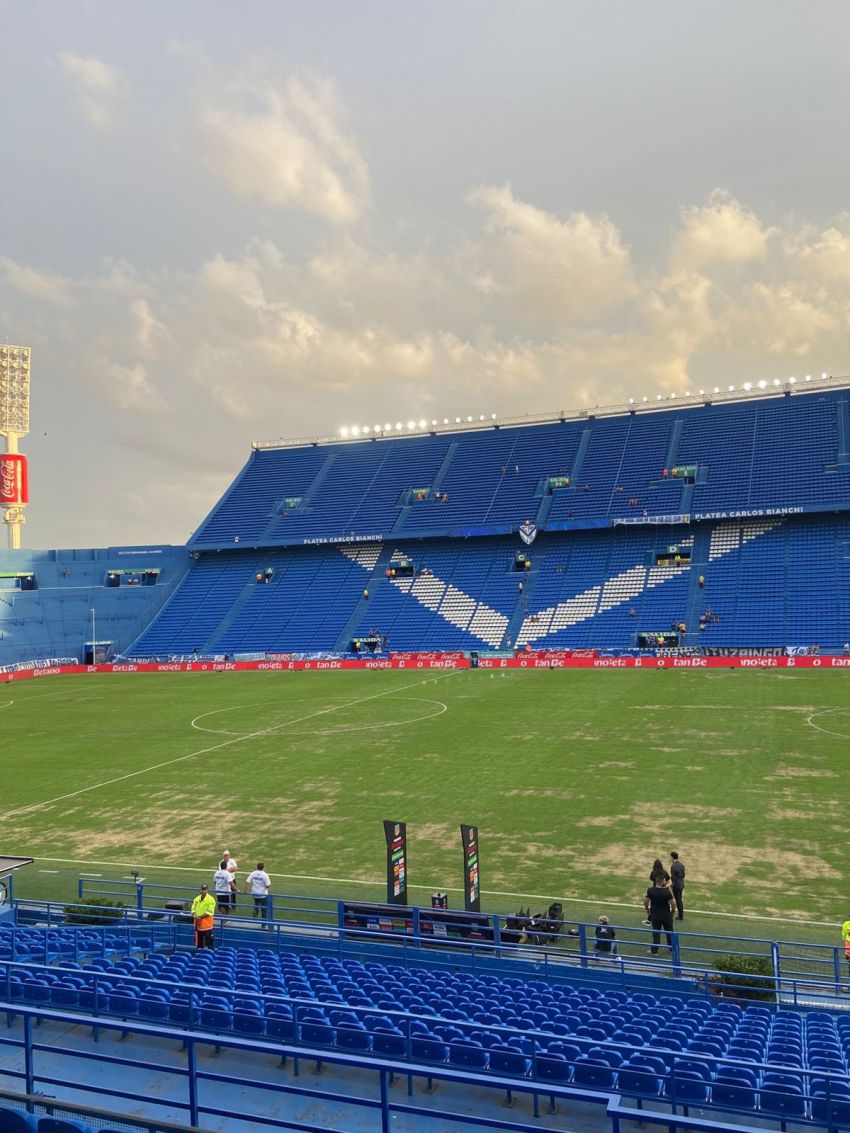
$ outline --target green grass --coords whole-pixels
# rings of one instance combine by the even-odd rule
[[[50,678],[3,687],[0,712],[3,759],[0,852],[35,856],[38,862],[18,875],[18,895],[70,899],[81,871],[125,878],[133,868],[156,883],[191,884],[209,878],[225,845],[246,868],[263,858],[278,892],[381,899],[384,868],[383,819],[407,820],[413,897],[425,902],[433,889],[447,889],[460,904],[460,822],[480,826],[483,908],[505,912],[559,898],[571,917],[595,917],[604,911],[619,923],[637,924],[651,860],[677,848],[687,866],[687,929],[834,942],[845,915],[846,797],[843,786],[850,718],[844,672],[680,671],[538,671],[435,674],[405,672],[200,674]]]

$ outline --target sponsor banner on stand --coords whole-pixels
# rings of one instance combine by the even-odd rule
[[[2,684],[66,674],[176,673],[271,671],[285,672],[369,670],[373,669],[450,671],[471,669],[470,659],[454,657],[443,659],[422,657],[414,663],[404,659],[359,658],[355,659],[234,662],[147,662],[88,665],[58,665],[3,673]],[[478,668],[487,670],[518,669],[598,669],[749,668],[850,669],[850,656],[600,656],[591,651],[576,650],[571,656],[525,655],[517,657],[479,657]]]

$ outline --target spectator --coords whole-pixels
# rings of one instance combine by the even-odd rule
[[[595,932],[594,950],[597,956],[602,959],[614,959],[617,955],[616,932],[609,926],[609,918],[603,915],[599,917]]]
[[[850,976],[850,914],[842,927],[842,937],[844,944],[845,958],[848,964],[848,973]],[[842,989],[846,994],[850,994],[850,988]]]
[[[677,916],[679,920],[684,920],[683,897],[683,890],[685,886],[685,868],[684,863],[680,861],[678,853],[674,851],[670,853],[671,863],[670,871],[671,877],[671,889],[677,910]]]
[[[369,592],[368,588],[364,588],[362,594],[362,596],[364,600],[368,600],[369,598]]]
[[[209,893],[207,884],[201,884],[199,893],[193,900],[190,911],[193,918],[195,933],[195,950],[206,948],[213,949],[213,941],[214,917],[216,909],[215,898]]]
[[[698,585],[700,589],[704,588],[705,582],[705,576],[701,573],[698,578]]]
[[[644,904],[650,924],[653,930],[652,943],[648,953],[657,957],[660,941],[661,930],[665,930],[668,949],[672,950],[673,936],[673,919],[674,899],[671,890],[665,885],[660,885],[654,882],[647,890],[645,895]]]
[[[654,885],[660,885],[667,886],[671,879],[670,875],[659,858],[656,858],[652,865],[649,877],[650,882]]]
[[[226,860],[222,858],[217,869],[214,874],[213,880],[215,896],[219,910],[223,914],[229,913],[233,906],[233,879]]]
[[[265,871],[263,861],[257,863],[257,868],[247,876],[245,884],[245,892],[251,891],[254,904],[253,917],[268,917],[269,898],[268,899],[271,882],[269,875]]]

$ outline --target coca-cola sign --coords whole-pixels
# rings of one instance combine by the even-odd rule
[[[1,454],[0,459],[0,505],[7,506],[21,505],[28,503],[28,491],[26,457],[21,454]]]

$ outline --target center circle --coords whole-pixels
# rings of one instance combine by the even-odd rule
[[[344,716],[348,708],[356,716],[363,702],[344,701],[327,705],[312,712],[299,715],[296,711],[293,719],[270,720],[268,716],[258,718],[255,726],[249,726],[247,730],[233,730],[208,726],[200,722],[224,713],[245,711],[256,708],[269,708],[267,704],[242,705],[212,710],[195,717],[191,722],[191,727],[202,732],[234,738],[263,738],[280,735],[300,735],[323,736],[400,727],[434,718],[447,712],[447,705],[437,700],[397,695],[383,698],[383,702],[396,704],[396,718],[387,720],[356,722]],[[398,702],[408,702],[428,707],[427,711],[414,712],[403,719],[397,718],[405,712],[398,710]],[[374,712],[377,702],[366,705],[366,711]]]

